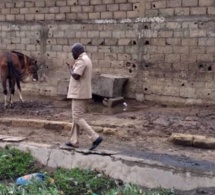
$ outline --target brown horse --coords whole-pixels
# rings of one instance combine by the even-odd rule
[[[24,82],[24,83],[29,81],[29,76],[32,76],[33,81],[37,81],[38,80],[38,76],[37,72],[38,70],[37,61],[19,52],[13,51],[9,52],[6,52],[1,55],[0,60],[0,72],[3,90],[4,95],[5,99],[5,108],[9,107],[8,106],[7,95],[7,80],[8,82],[10,91],[9,102],[10,106],[13,106],[13,103],[12,96],[14,96],[15,90],[15,85],[16,83],[18,89],[19,95],[21,101],[24,102],[22,97],[21,90],[20,82]]]

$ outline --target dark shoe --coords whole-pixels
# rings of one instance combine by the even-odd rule
[[[94,150],[103,140],[103,138],[99,136],[93,143],[90,149],[88,150]]]
[[[71,147],[75,148],[79,148],[79,146],[75,144],[69,143],[71,142],[66,142],[65,145]]]

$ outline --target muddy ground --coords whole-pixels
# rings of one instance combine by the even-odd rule
[[[187,106],[181,107],[162,105],[147,102],[143,103],[139,103],[133,100],[126,100],[127,106],[119,105],[112,109],[104,107],[100,102],[95,100],[90,103],[86,119],[92,125],[113,129],[117,131],[116,135],[108,134],[103,135],[105,141],[99,147],[103,149],[118,150],[129,155],[138,156],[154,160],[158,160],[168,164],[181,166],[185,168],[187,167],[195,169],[215,170],[215,150],[210,150],[180,146],[176,146],[169,142],[169,136],[173,133],[185,133],[215,137],[215,106]],[[15,102],[14,108],[4,109],[3,104],[3,100],[0,106],[0,117],[32,118],[53,120],[60,121],[72,121],[71,112],[71,104],[70,100],[65,100],[61,97],[53,98],[29,96],[25,95],[26,103]],[[54,131],[42,129],[16,128],[0,125],[2,135],[27,136],[29,141],[33,141],[51,143],[58,142],[63,143],[69,139],[69,131],[59,129]],[[80,136],[80,146],[85,148],[90,146],[90,141],[84,133]]]

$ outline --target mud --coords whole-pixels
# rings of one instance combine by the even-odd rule
[[[126,100],[127,107],[120,105],[112,109],[104,107],[100,102],[90,102],[89,108],[86,117],[87,121],[92,125],[117,129],[117,135],[103,135],[104,141],[100,147],[106,149],[115,150],[119,150],[128,155],[142,157],[154,160],[161,161],[165,164],[198,170],[202,170],[215,171],[215,150],[208,150],[174,145],[168,140],[171,133],[185,133],[215,137],[215,106],[188,106],[180,107],[154,104],[146,102],[142,104],[132,100]],[[3,102],[0,105],[0,117],[31,118],[64,121],[72,121],[71,112],[71,104],[70,100],[63,100],[63,98],[39,97],[27,95],[25,103],[15,102],[14,108],[4,109]],[[21,128],[12,128],[9,126],[0,125],[1,134],[5,134],[17,136],[27,136],[29,141],[33,141],[49,143],[63,143],[68,140],[70,131],[37,129]],[[80,146],[84,148],[89,147],[91,143],[84,132],[80,137]],[[188,193],[193,194],[200,194],[205,191],[200,192],[196,190]],[[212,190],[206,191],[209,195]]]

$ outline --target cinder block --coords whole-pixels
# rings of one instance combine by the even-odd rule
[[[199,47],[195,46],[190,46],[190,54],[205,54],[206,52],[206,47],[202,47],[198,46]]]
[[[183,6],[182,5],[182,0],[168,0],[167,3],[167,7],[172,8],[174,7],[175,8]]]
[[[56,20],[65,20],[66,18],[66,14],[60,13],[62,14],[56,14],[55,17]]]
[[[59,7],[50,7],[49,9],[49,13],[59,13]]]
[[[25,5],[24,1],[18,1],[20,2],[16,2],[16,7],[19,8],[23,8]]]
[[[62,52],[62,46],[60,45],[53,45],[51,46],[52,50],[52,51],[57,52]]]
[[[127,11],[127,18],[135,18],[139,16],[139,12],[137,11]]]
[[[118,12],[114,12],[114,18],[117,19],[122,19],[126,18],[127,14],[126,15],[126,11],[116,11]]]
[[[77,5],[78,4],[78,0],[67,0],[67,5],[72,6]]]
[[[91,38],[95,38],[99,37],[99,31],[88,31],[87,33],[87,37]]]
[[[5,8],[1,10],[1,13],[5,15],[6,15],[11,13],[10,9],[6,8]]]
[[[76,32],[76,37],[79,38],[86,38],[87,36],[87,32],[81,31],[83,32]]]
[[[122,95],[123,86],[128,79],[128,77],[126,77],[114,75],[103,74],[99,75],[95,74],[92,79],[92,93],[96,95],[99,95],[103,97],[110,97],[108,98],[121,97]]]
[[[34,45],[27,45],[26,48],[28,51],[35,51],[36,50],[36,46]]]
[[[82,6],[83,13],[84,12],[93,12],[94,8],[94,6]]]
[[[130,44],[132,40],[131,39],[127,39],[126,38],[122,39],[118,39],[118,45],[129,45]]]
[[[68,3],[64,0],[60,0],[56,1],[56,6],[59,7],[65,7],[67,4]]]
[[[211,7],[215,6],[215,4],[214,0],[199,0],[199,6],[206,6],[210,7],[211,5]]]
[[[67,7],[60,7],[60,13],[70,13],[71,11],[69,6],[65,6]]]
[[[182,40],[179,38],[167,38],[166,40],[166,44],[171,45],[181,45]]]
[[[101,19],[112,19],[113,17],[113,12],[102,12],[101,15]]]
[[[72,20],[77,19],[77,14],[75,13],[67,13],[66,15],[66,19],[74,19]]]
[[[152,38],[150,42],[150,45],[154,46],[152,45],[157,46],[165,46],[166,44],[165,38]]]
[[[167,54],[165,57],[165,62],[170,63],[175,63],[180,62],[180,55],[178,54]]]
[[[198,45],[201,46],[214,46],[215,44],[215,39],[213,38],[199,38],[199,40]]]
[[[89,19],[100,19],[101,17],[100,13],[99,12],[95,12],[93,13],[89,13]]]
[[[174,12],[175,14],[175,15],[179,16],[183,15],[187,15],[186,16],[190,14],[190,8],[175,8]]]
[[[102,38],[110,38],[112,36],[112,32],[110,31],[102,31],[99,33],[99,37]]]
[[[172,8],[168,8],[164,9],[159,9],[159,12],[160,16],[166,17],[169,16],[173,16],[174,14],[174,9]]]
[[[182,0],[182,6],[186,6],[184,7],[189,6],[198,6],[198,0],[192,0],[186,1],[188,0]]]
[[[29,8],[29,13],[30,13],[34,14],[38,12],[38,8]]]
[[[90,5],[90,0],[83,0],[85,1],[81,0],[78,0],[78,5]]]
[[[103,4],[114,4],[114,0],[102,0]]]
[[[87,20],[89,18],[89,14],[85,13],[77,13],[77,19],[82,20]]]
[[[202,30],[194,29],[195,30],[190,30],[190,37],[206,37],[207,35],[206,30]]]
[[[106,5],[96,5],[94,6],[95,12],[102,12],[106,11]]]
[[[107,10],[110,11],[118,11],[119,9],[119,4],[108,4],[107,6]]]
[[[82,12],[81,6],[72,6],[71,8],[71,12],[79,13],[83,13]]]
[[[206,7],[199,7],[195,8],[191,8],[191,15],[206,15],[207,12]]]
[[[187,46],[174,46],[173,49],[174,53],[177,54],[188,54],[189,52],[189,47]]]
[[[15,21],[15,15],[9,14],[11,15],[6,15],[6,20],[9,21]]]
[[[182,54],[181,57],[181,62],[184,63],[195,63],[197,60],[197,55],[189,54],[188,55]]]
[[[128,0],[128,3],[137,3],[141,0]]]
[[[55,2],[57,1],[45,1],[45,7],[55,7]]]
[[[25,7],[28,7],[26,8],[30,7],[34,7],[35,6],[34,2],[25,2]]]
[[[173,37],[173,31],[171,30],[160,30],[158,33],[158,37],[165,37],[166,38]]]
[[[44,20],[45,19],[45,15],[43,14],[35,14],[35,20]]]
[[[167,28],[174,29],[180,29],[181,27],[181,23],[177,22],[167,22],[166,25]]]
[[[167,1],[155,1],[157,2],[152,2],[152,8],[155,9],[159,9],[166,8],[167,7],[166,2]]]
[[[115,38],[125,38],[126,37],[125,34],[127,32],[123,31],[115,31],[113,32],[112,33],[112,37]],[[134,34],[134,33],[133,32],[133,34]],[[135,37],[136,37],[136,36],[135,35]]]
[[[55,14],[45,14],[45,20],[54,20],[55,18]]]
[[[212,55],[208,54],[203,54],[205,53],[202,54],[197,56],[197,61],[202,61],[213,62],[213,60],[214,60]]]
[[[91,5],[102,4],[102,0],[90,0],[90,3]]]
[[[35,6],[36,8],[41,7],[45,7],[45,1],[42,0],[42,1],[37,0],[35,3]]]
[[[8,3],[4,4],[7,5],[4,7],[9,8],[14,8],[15,6],[15,4],[13,3]]]
[[[126,0],[115,0],[115,3],[126,3],[128,1]]]
[[[124,3],[126,4],[122,4],[118,5],[121,7],[119,7],[121,11],[132,11],[133,10],[133,6],[130,2],[130,4],[128,3]]]
[[[208,14],[211,15],[215,15],[215,7],[208,7]]]
[[[5,15],[0,15],[0,21],[5,21],[6,19]]]

